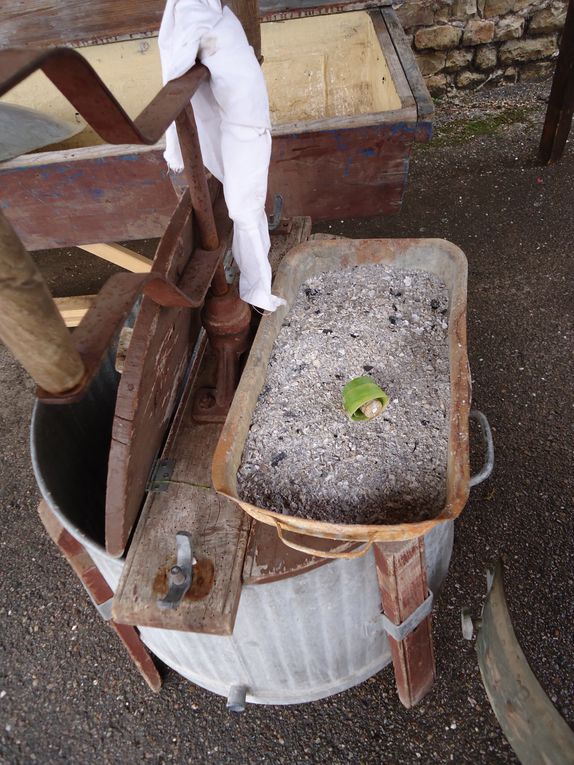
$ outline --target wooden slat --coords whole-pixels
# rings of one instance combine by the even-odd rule
[[[303,553],[286,546],[278,537],[276,527],[253,521],[247,547],[243,569],[243,584],[264,584],[300,575],[330,562],[329,558],[320,558],[307,553]],[[359,543],[340,542],[333,540],[290,534],[289,538],[298,544],[314,549],[335,554],[341,552],[348,552],[358,547]]]
[[[375,543],[374,548],[375,558],[384,614],[395,624],[401,624],[428,597],[428,589],[424,545],[424,541],[421,537],[411,541],[400,543]],[[430,614],[403,641],[397,641],[388,636],[392,658],[398,695],[404,706],[410,708],[420,701],[431,689],[435,676],[435,667]]]
[[[552,85],[540,144],[539,157],[540,161],[545,164],[559,160],[562,155],[571,128],[574,111],[574,0],[570,0],[561,41],[560,50]]]
[[[63,526],[51,511],[46,502],[42,501],[39,506],[38,511],[41,520],[47,532],[89,593],[96,605],[100,605],[107,602],[114,596],[111,589],[86,550]],[[123,625],[119,625],[112,621],[110,625],[117,633],[141,675],[152,690],[158,692],[161,687],[161,678],[153,661],[134,627]]]
[[[84,295],[80,296],[75,296],[54,298],[54,301],[67,327],[74,327],[78,326],[88,309],[95,299],[97,295]]]
[[[382,8],[380,12],[385,22],[405,75],[416,103],[418,120],[428,120],[434,112],[434,106],[411,47],[406,39],[403,29],[394,10],[390,8]]]
[[[20,0],[3,0],[0,9],[0,46],[25,46],[38,47],[60,44],[99,42],[120,36],[138,36],[158,30],[165,1],[161,0],[95,0],[87,6],[79,0],[26,0],[25,4]]]
[[[147,273],[151,270],[152,260],[136,252],[121,245],[113,243],[96,243],[92,244],[81,244],[77,245],[78,248],[123,268],[134,273]]]
[[[163,308],[148,297],[144,297],[136,320],[117,395],[110,450],[106,498],[106,548],[111,555],[122,555],[142,503],[151,465],[160,447],[171,416],[181,394],[181,384],[199,329],[199,311],[179,308]],[[193,249],[192,214],[190,199],[188,194],[181,199],[174,217],[159,246],[154,262],[154,270],[177,283]]]
[[[408,172],[408,158],[414,141],[415,121],[408,124],[373,126],[337,130],[274,136],[269,180],[268,209],[272,209],[272,200],[275,194],[282,194],[285,200],[285,216],[308,215],[314,220],[327,220],[345,217],[363,217],[396,213],[400,210]]]
[[[402,108],[415,107],[415,100],[405,75],[398,53],[394,46],[389,33],[388,28],[380,9],[369,12],[370,18],[378,38],[381,49],[384,53],[384,57],[391,76],[391,80],[394,85],[401,102]]]
[[[0,5],[0,46],[27,46],[38,47],[60,44],[87,44],[131,37],[142,37],[157,33],[166,0],[92,0],[87,11],[86,4],[78,0],[26,0],[24,8],[23,0],[4,0]],[[358,9],[390,4],[391,0],[303,0],[260,0],[260,17],[281,18]]]
[[[160,148],[112,147],[106,145],[76,151],[43,153],[19,158],[0,165],[1,208],[9,219],[28,250],[59,248],[86,242],[114,242],[159,237],[163,234],[177,204],[177,197],[167,172]]]
[[[234,503],[219,496],[209,487],[211,483],[211,458],[222,424],[193,424],[191,413],[194,391],[211,380],[213,363],[205,366],[182,402],[162,457],[175,460],[175,468],[166,492],[156,492],[149,495],[131,543],[123,573],[114,601],[113,612],[115,620],[123,623],[213,634],[232,634],[241,590],[241,574],[250,524],[250,518]],[[167,593],[166,572],[175,561],[175,534],[180,531],[190,532],[198,565],[194,569],[195,583],[177,610],[159,610],[156,601]]]

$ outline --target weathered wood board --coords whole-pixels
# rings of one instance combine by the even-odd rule
[[[198,309],[161,307],[149,297],[144,297],[134,327],[117,396],[109,461],[106,504],[106,548],[111,555],[122,556],[142,503],[152,463],[160,449],[164,436],[183,390],[183,379],[200,330],[200,317]],[[192,273],[227,250],[231,227],[222,195],[216,200],[214,212],[221,238],[221,248],[213,253],[204,253],[195,246],[192,224],[193,217],[189,193],[185,193],[159,245],[152,269],[177,285],[186,279],[188,266]],[[194,280],[196,289],[209,283],[204,276]],[[193,290],[186,290],[189,296],[193,296]]]
[[[104,153],[101,146],[63,152],[44,152],[0,164],[1,206],[28,250],[56,248],[89,242],[110,242],[161,237],[177,204],[177,197],[168,175],[161,150],[147,147],[114,147],[106,145]]]
[[[407,542],[395,543],[375,543],[374,552],[384,614],[395,624],[400,625],[424,602],[428,595],[427,573],[425,556],[424,539],[420,537]],[[418,703],[431,689],[436,674],[432,636],[432,618],[430,614],[408,635],[400,642],[388,635],[398,694],[403,705],[408,708]]]
[[[91,2],[87,13],[86,4],[78,0],[26,0],[25,11],[20,0],[3,0],[0,10],[0,46],[45,46],[59,44],[84,44],[124,37],[141,37],[157,33],[166,0],[140,0],[136,3],[131,0],[95,0]],[[324,0],[320,3],[316,0],[261,0],[260,5],[260,16],[284,18],[312,12],[321,13],[385,5],[389,4],[391,0]]]
[[[330,562],[329,558],[320,558],[307,553],[300,552],[285,545],[279,538],[275,527],[253,520],[243,567],[243,584],[264,584],[299,575]],[[328,552],[334,556],[343,552],[349,552],[359,547],[359,543],[350,543],[301,535],[289,535],[290,539],[300,545],[323,552]]]

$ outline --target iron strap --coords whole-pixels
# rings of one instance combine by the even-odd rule
[[[384,613],[382,614],[383,626],[388,635],[398,642],[403,640],[431,613],[433,604],[433,592],[429,591],[428,597],[402,622],[398,625],[392,622]]]

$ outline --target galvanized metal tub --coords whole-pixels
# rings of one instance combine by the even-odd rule
[[[438,526],[457,517],[466,503],[469,492],[469,468],[468,423],[471,397],[470,376],[466,348],[466,298],[467,262],[461,250],[449,242],[433,239],[386,239],[354,240],[342,239],[313,239],[291,250],[281,263],[274,284],[274,292],[286,299],[286,305],[262,319],[231,408],[214,455],[212,474],[213,484],[217,491],[236,502],[256,520],[276,527],[278,534],[285,543],[301,550],[285,533],[300,534],[331,539],[367,543],[361,550],[340,554],[336,557],[349,557],[359,555],[374,542],[403,541],[421,536]],[[419,522],[378,525],[327,523],[273,512],[244,501],[239,497],[236,478],[254,409],[266,378],[268,362],[285,317],[294,301],[302,284],[308,278],[324,271],[340,271],[352,266],[375,263],[386,264],[396,268],[425,270],[437,274],[445,283],[449,292],[448,331],[450,378],[450,403],[445,505],[435,518]]]
[[[382,626],[380,598],[372,552],[355,560],[336,560],[294,577],[266,584],[243,585],[234,631],[231,636],[214,636],[141,627],[139,632],[148,648],[170,667],[194,683],[227,698],[232,687],[245,687],[247,702],[270,704],[302,703],[334,694],[364,681],[390,662],[388,643]],[[31,438],[33,466],[40,490],[54,513],[70,533],[84,545],[114,592],[117,587],[125,561],[111,557],[105,552],[103,539],[105,483],[109,442],[118,377],[111,353],[84,399],[79,404],[64,406],[37,404],[33,413]],[[453,523],[447,522],[432,529],[425,537],[426,555],[430,588],[436,593],[447,572],[453,541]]]

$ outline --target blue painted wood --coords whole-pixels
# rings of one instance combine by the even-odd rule
[[[57,152],[52,153],[52,162],[38,165],[26,165],[23,157],[21,166],[14,160],[0,167],[0,206],[29,250],[47,249],[93,242],[109,242],[159,237],[163,234],[177,203],[177,197],[167,173],[161,150],[137,152],[115,153],[112,147],[102,147],[102,156],[94,156],[94,149],[80,150],[74,153],[75,157],[59,161]]]

